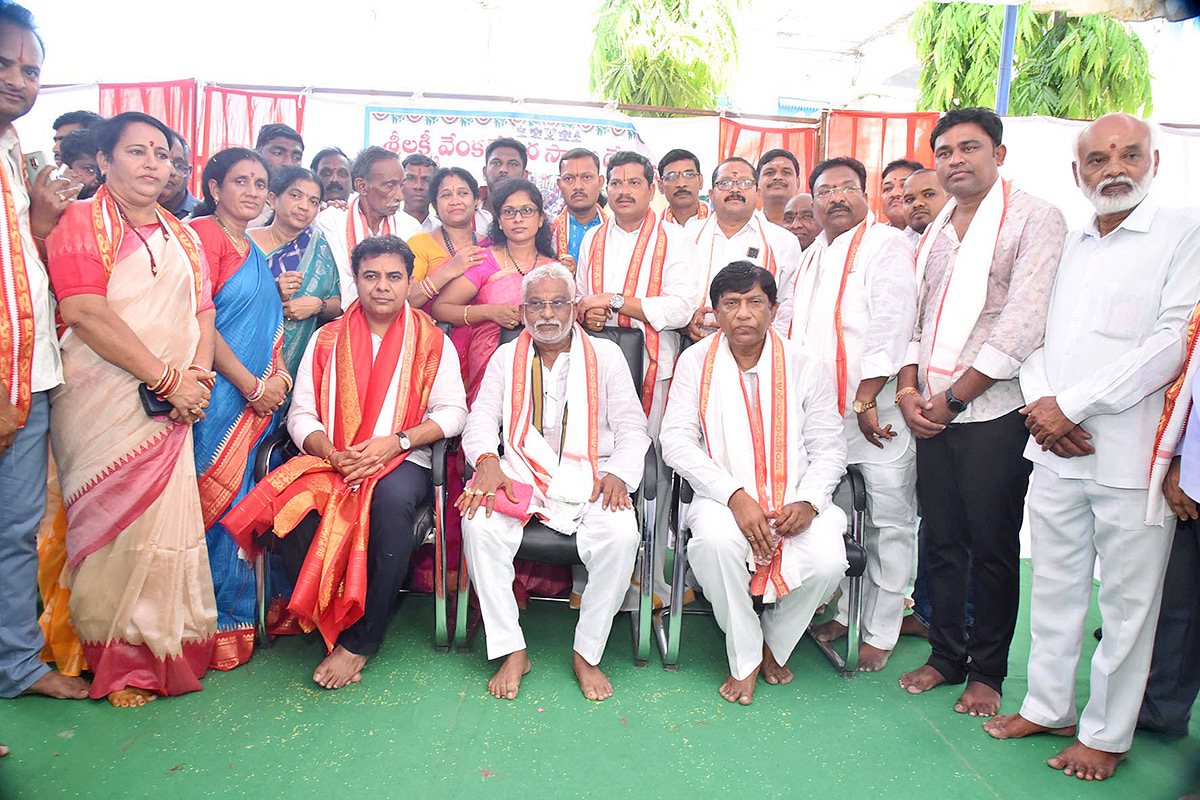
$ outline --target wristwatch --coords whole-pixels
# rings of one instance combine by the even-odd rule
[[[402,452],[407,452],[412,449],[411,441],[403,430],[395,434],[399,441]]]
[[[614,294],[609,301],[609,308],[615,313],[619,312],[625,304],[625,299],[623,295],[619,294]]]
[[[875,408],[877,404],[875,400],[864,403],[856,399],[852,404],[852,409],[856,414],[860,414]]]
[[[948,409],[955,415],[963,413],[967,408],[968,404],[953,395],[952,391],[949,387],[945,393],[946,400]]]

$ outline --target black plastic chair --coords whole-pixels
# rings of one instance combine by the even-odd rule
[[[654,554],[654,527],[657,479],[659,465],[654,446],[649,446],[647,451],[642,482],[632,499],[642,533],[638,556],[640,588],[638,608],[631,617],[635,666],[646,667],[650,653],[651,619],[653,611],[651,577]],[[565,536],[532,519],[525,527],[516,558],[545,563],[568,565],[581,565],[575,535]],[[639,399],[641,394],[643,357],[644,351],[642,330],[635,328],[606,327],[600,331],[591,331],[589,335],[614,341],[620,348],[628,364]],[[454,641],[457,650],[470,650],[474,631],[468,619],[469,580],[465,546],[461,550]],[[523,328],[501,329],[500,344],[515,340]],[[463,481],[469,481],[473,471],[472,465],[466,464]],[[565,602],[560,598],[534,597],[538,599]],[[444,575],[446,567],[439,563],[438,572]]]
[[[848,610],[847,652],[843,658],[832,646],[809,635],[843,677],[852,677],[857,670],[862,608],[862,580],[866,565],[864,534],[866,499],[865,484],[860,470],[851,464],[835,492],[849,491],[851,512],[848,516],[848,529],[844,537],[848,567],[846,571]],[[674,672],[678,667],[683,613],[712,613],[707,609],[684,609],[684,579],[687,567],[686,548],[691,531],[685,522],[687,509],[693,498],[693,488],[677,474],[673,476],[673,492],[678,494],[673,555],[672,604],[654,615],[653,626],[664,669]]]
[[[446,439],[432,443],[431,478],[434,496],[418,505],[413,528],[414,550],[425,544],[435,544],[435,644],[438,652],[445,653],[449,650],[450,639],[445,550],[446,546],[445,518]],[[255,457],[254,475],[257,483],[270,471],[270,464],[278,453],[286,460],[301,453],[284,427],[278,430],[260,444]],[[256,603],[256,625],[258,646],[269,646],[270,642],[266,629],[266,616],[270,596],[269,577],[263,551],[254,560]],[[264,537],[264,549],[276,538],[269,532]],[[407,593],[416,593],[409,590],[400,590]]]

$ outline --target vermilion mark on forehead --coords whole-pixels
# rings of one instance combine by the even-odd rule
[[[1114,143],[1110,143],[1110,150],[1115,150],[1117,149],[1117,145]]]

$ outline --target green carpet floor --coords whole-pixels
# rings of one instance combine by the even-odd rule
[[[1043,762],[1065,743],[1049,736],[1013,742],[992,741],[978,721],[952,712],[953,687],[910,698],[896,684],[901,672],[921,664],[929,651],[925,641],[903,639],[885,672],[846,680],[836,675],[810,641],[801,642],[790,664],[798,678],[786,688],[760,684],[752,707],[730,706],[715,691],[726,670],[722,637],[711,617],[687,616],[680,671],[667,674],[654,657],[647,669],[635,669],[629,658],[629,622],[623,615],[615,624],[605,664],[617,695],[604,703],[587,703],[574,683],[569,661],[573,613],[561,604],[535,604],[523,617],[534,668],[515,703],[495,700],[484,691],[490,672],[480,640],[470,654],[435,654],[431,636],[432,600],[416,597],[402,602],[381,655],[370,663],[360,685],[329,693],[314,686],[309,677],[323,650],[316,639],[286,638],[231,673],[209,673],[203,692],[158,700],[141,710],[112,709],[105,703],[24,698],[0,702],[0,738],[13,752],[0,761],[0,797],[196,798],[483,797],[495,798],[656,797],[1021,798],[1168,798],[1180,794],[1185,770],[1200,762],[1200,735],[1177,740],[1141,733],[1115,780],[1089,785],[1051,770]],[[1003,710],[1016,710],[1023,694],[1029,639],[1025,596]],[[1087,693],[1086,664],[1095,643],[1089,636],[1079,684],[1081,704]]]

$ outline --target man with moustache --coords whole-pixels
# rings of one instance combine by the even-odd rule
[[[485,180],[486,186],[481,188],[481,205],[475,216],[475,230],[480,237],[488,235],[495,211],[491,208],[490,195],[495,186],[509,177],[528,179],[528,151],[523,143],[511,137],[501,137],[490,142],[485,149],[485,162],[482,174]]]
[[[790,199],[785,207],[783,219],[783,227],[796,236],[802,252],[807,250],[822,232],[822,226],[817,222],[814,211],[812,194],[802,193]]]
[[[903,204],[903,190],[905,180],[914,172],[924,169],[923,165],[918,162],[906,159],[898,159],[891,162],[884,167],[881,179],[881,197],[884,214],[891,226],[903,230],[908,226],[907,217]]]
[[[906,423],[917,439],[918,488],[926,531],[930,594],[934,615],[930,632],[931,654],[926,664],[903,675],[900,684],[911,695],[966,681],[966,687],[953,708],[960,713],[989,717],[998,711],[1019,602],[1019,532],[1031,464],[1022,456],[1028,436],[1020,410],[1025,405],[1017,377],[1023,361],[1042,344],[1047,310],[1066,229],[1063,215],[1053,206],[999,178],[1005,157],[1002,120],[990,109],[968,108],[945,113],[930,136],[939,180],[952,197],[928,229],[917,257],[918,318],[895,395]],[[974,625],[968,638],[966,625],[967,585],[974,585]]]
[[[603,221],[603,212],[599,204],[602,183],[600,177],[600,158],[593,152],[585,148],[576,148],[565,153],[559,162],[558,188],[565,202],[565,209],[552,221],[552,235],[560,263],[573,271],[578,261],[579,250],[585,234]]]
[[[692,219],[685,227],[685,232],[694,245],[696,271],[699,278],[695,312],[688,327],[688,334],[695,342],[716,330],[713,308],[706,301],[712,278],[726,265],[736,260],[744,260],[766,269],[779,282],[789,282],[800,265],[801,251],[795,236],[768,220],[763,212],[756,210],[761,184],[752,165],[744,159],[735,156],[725,160],[714,169],[712,196],[714,214],[704,220]],[[781,157],[767,164],[772,170],[778,166],[777,162],[789,163]]]
[[[758,191],[762,201],[762,212],[766,219],[775,225],[782,226],[786,206],[789,200],[796,195],[800,187],[800,170],[797,158],[789,151],[777,148],[769,150],[760,157],[756,170],[756,177],[758,181]]]
[[[705,204],[699,201],[699,192],[702,187],[702,177],[699,160],[692,152],[682,149],[672,149],[660,161],[658,167],[658,188],[668,202],[668,208],[664,213],[664,222],[683,226],[693,218],[706,219],[712,210]]]
[[[288,125],[280,123],[262,125],[257,135],[255,148],[266,162],[269,174],[273,174],[279,169],[285,166],[301,166],[305,143],[299,133]],[[262,213],[254,220],[247,227],[260,227],[266,225],[274,214],[269,202],[264,205]]]
[[[903,230],[915,247],[918,246],[922,235],[939,213],[947,201],[948,197],[938,180],[937,173],[933,170],[923,169],[912,173],[904,182],[902,202],[907,221],[907,227]]]
[[[373,236],[396,235],[400,223],[395,218],[401,206],[403,195],[403,171],[397,154],[377,146],[370,146],[361,151],[355,159],[351,175],[355,193],[345,208],[330,206],[319,213],[314,224],[324,233],[338,267],[343,309],[348,309],[357,295],[350,256],[357,244]]]
[[[188,180],[193,171],[191,150],[187,142],[178,132],[172,131],[171,155],[172,171],[159,197],[159,204],[177,218],[182,220],[189,216],[199,203],[198,199],[189,192]]]
[[[325,204],[333,201],[348,202],[351,185],[351,163],[347,155],[340,148],[330,147],[319,151],[313,159],[310,168],[317,177],[323,188],[323,197]]]
[[[532,269],[522,280],[522,313],[525,329],[516,341],[502,345],[491,360],[462,435],[462,452],[477,471],[456,504],[461,511],[464,545],[483,620],[489,659],[505,658],[487,688],[496,699],[516,699],[523,676],[531,669],[513,590],[513,560],[521,543],[524,525],[533,515],[562,535],[572,536],[589,575],[581,599],[573,650],[573,668],[584,697],[597,702],[613,695],[612,684],[599,668],[613,620],[626,593],[639,544],[638,526],[629,495],[640,484],[649,436],[625,358],[614,342],[589,337],[575,321],[575,278],[563,265],[553,263]]]
[[[867,491],[866,568],[862,599],[863,617],[858,670],[873,672],[883,669],[898,639],[916,551],[916,469],[912,439],[894,399],[897,374],[903,364],[916,315],[915,250],[901,232],[878,223],[869,215],[865,167],[854,158],[838,157],[820,162],[808,177],[817,216],[823,227],[818,246],[805,258],[803,269],[782,287],[776,328],[790,339],[803,344],[821,360],[833,382],[850,464],[859,465]],[[844,586],[836,617],[814,629],[814,638],[829,642],[847,634],[848,589]]]
[[[1176,524],[1158,486],[1150,487],[1152,468],[1158,461],[1158,421],[1170,386],[1184,362],[1183,342],[1189,320],[1200,296],[1200,210],[1162,208],[1149,193],[1160,162],[1150,125],[1130,115],[1118,113],[1099,118],[1079,133],[1073,167],[1076,182],[1097,211],[1089,225],[1067,237],[1047,318],[1045,342],[1020,368],[1027,426],[1032,436],[1024,453],[1035,465],[1027,504],[1034,550],[1028,690],[1019,713],[995,718],[983,726],[993,737],[1005,739],[1045,733],[1076,737],[1076,741],[1047,763],[1080,780],[1102,780],[1110,777],[1131,746],[1149,670],[1163,582]],[[1091,661],[1090,697],[1081,715],[1076,712],[1075,681],[1097,558],[1101,575],[1098,593],[1103,635]],[[1154,495],[1147,515],[1148,491]]]
[[[397,235],[406,240],[419,233],[429,233],[439,225],[436,215],[430,214],[430,200],[428,193],[430,180],[438,165],[432,158],[419,153],[408,155],[401,163],[403,173],[402,188],[403,202],[402,207],[403,213],[396,215]]]

